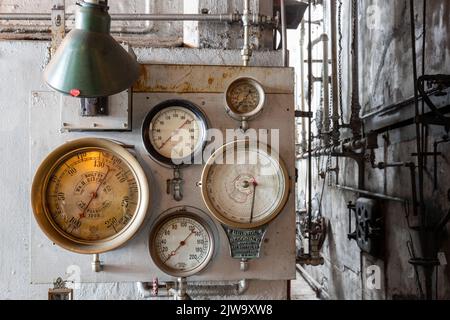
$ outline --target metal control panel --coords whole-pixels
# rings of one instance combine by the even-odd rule
[[[295,278],[295,211],[294,198],[295,163],[294,71],[289,68],[171,65],[142,65],[140,78],[133,90],[132,99],[122,99],[133,104],[121,107],[132,114],[132,130],[123,132],[105,131],[74,131],[61,130],[61,116],[66,104],[59,94],[51,92],[33,92],[30,127],[31,136],[30,157],[30,173],[32,177],[48,154],[65,142],[85,138],[103,138],[120,142],[136,157],[148,180],[150,196],[147,215],[136,235],[119,248],[99,255],[104,268],[100,272],[92,272],[91,267],[92,256],[79,254],[65,250],[47,238],[31,214],[31,283],[51,283],[57,277],[77,269],[78,281],[87,283],[151,281],[156,277],[163,281],[172,280],[178,274],[187,274],[191,280],[215,281],[249,279],[272,280],[287,280]],[[215,145],[227,145],[227,133],[240,133],[233,139],[245,139],[252,131],[263,138],[268,145],[276,145],[284,169],[277,172],[277,161],[272,162],[280,182],[274,190],[280,193],[273,211],[267,211],[254,196],[255,190],[264,190],[263,183],[254,177],[239,174],[231,192],[235,201],[246,200],[249,205],[239,207],[250,215],[250,222],[238,223],[245,218],[229,214],[233,207],[221,206],[219,202],[204,202],[209,192],[201,192],[207,158],[189,165],[172,165],[167,163],[167,144],[173,134],[166,131],[165,120],[178,135],[180,125],[186,130],[190,145],[186,145],[186,151],[176,149],[179,159],[191,159],[189,150],[196,154],[199,149],[205,153],[212,144],[201,130],[212,129],[223,134],[224,140]],[[98,119],[83,118],[82,127],[93,128],[89,122]],[[191,264],[183,260],[179,246],[186,250],[186,259],[192,258]],[[184,101],[183,106],[171,106],[168,101]],[[248,268],[242,269],[241,259],[248,260]],[[156,119],[150,130],[145,131],[145,125],[150,125],[152,119]],[[145,122],[156,108],[160,108],[162,113],[157,112]],[[270,191],[264,198],[269,199],[275,191]],[[151,133],[144,142],[143,132]],[[114,100],[110,100],[110,108],[114,108]],[[212,184],[219,191],[221,184]],[[248,245],[240,243],[248,238]],[[221,207],[229,208],[221,213]],[[269,158],[262,152],[259,156]],[[227,225],[228,219],[235,222]],[[153,148],[160,152],[149,152]]]

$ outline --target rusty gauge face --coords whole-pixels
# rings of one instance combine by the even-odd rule
[[[243,77],[245,78],[240,78],[232,82],[228,87],[226,91],[226,109],[228,114],[233,118],[240,121],[243,120],[249,120],[257,116],[263,109],[265,102],[265,93],[261,84],[253,78]]]
[[[151,157],[159,162],[167,165],[176,166],[192,164],[196,155],[202,152],[206,143],[208,126],[206,117],[202,111],[195,105],[189,101],[179,100],[169,100],[158,105],[149,112],[144,121],[142,129],[142,136],[145,147]]]
[[[46,158],[36,173],[32,189],[32,203],[35,216],[41,228],[53,242],[71,251],[88,254],[105,252],[114,249],[128,241],[137,231],[144,220],[149,202],[149,193],[147,181],[144,172],[135,158],[121,146],[111,141],[100,139],[81,139],[67,143],[54,151]]]
[[[214,253],[214,249],[215,241],[211,226],[212,225],[200,216],[194,213],[192,209],[182,208],[174,211],[170,214],[163,215],[156,221],[151,230],[150,237],[150,254],[155,264],[163,271],[171,276],[182,277],[191,276],[200,272],[208,265]]]
[[[255,229],[267,224],[277,217],[287,202],[290,189],[290,180],[286,168],[281,159],[267,146],[261,144],[257,147],[246,141],[236,141],[225,145],[214,153],[207,162],[202,174],[201,185],[203,199],[211,214],[224,225],[241,229]]]

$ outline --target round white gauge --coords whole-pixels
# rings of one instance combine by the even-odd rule
[[[207,129],[208,127],[206,118],[199,108],[190,102],[181,100],[171,100],[162,103],[155,107],[147,116],[144,122],[142,130],[143,139],[145,147],[151,156],[158,161],[170,165],[177,165],[192,164],[195,155],[203,150],[207,137]]]
[[[181,210],[172,215],[166,216],[155,223],[150,234],[150,253],[153,260],[158,267],[167,274],[178,277],[184,277],[196,274],[203,270],[208,264],[212,257],[214,252],[214,238],[211,229],[206,221],[199,216],[185,210]]]
[[[245,77],[236,80],[229,85],[226,91],[226,103],[227,111],[231,117],[237,120],[248,120],[253,118],[261,112],[264,106],[265,100],[265,93],[261,84],[254,79]]]
[[[32,200],[33,210],[37,221],[41,228],[53,242],[71,251],[88,254],[105,252],[114,249],[129,240],[137,231],[143,222],[146,215],[149,201],[149,191],[145,174],[136,159],[120,145],[104,139],[84,138],[67,143],[53,151],[42,163],[35,176],[32,189]]]
[[[273,153],[269,147],[261,144],[257,147],[246,141],[237,141],[225,145],[214,153],[208,161],[203,171],[201,185],[203,198],[206,205],[215,218],[225,225],[232,227],[244,229],[251,229],[260,227],[272,221],[283,209],[288,199],[290,180],[285,166],[281,160]]]

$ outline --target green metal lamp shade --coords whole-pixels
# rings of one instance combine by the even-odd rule
[[[56,91],[78,97],[101,97],[113,95],[130,88],[139,77],[139,64],[120,44],[116,42],[110,34],[111,19],[106,5],[100,5],[81,2],[76,15],[76,27],[65,38],[52,59],[44,71],[44,78],[47,84]]]

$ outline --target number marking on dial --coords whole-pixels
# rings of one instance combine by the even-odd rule
[[[154,148],[163,156],[170,159],[182,159],[190,155],[199,148],[199,145],[203,143],[201,129],[199,125],[199,121],[194,113],[186,109],[172,107],[163,110],[155,116],[151,124],[150,133],[150,140]]]
[[[189,216],[182,215],[169,218],[156,227],[153,238],[154,253],[159,264],[166,270],[173,273],[188,272],[198,269],[207,263],[211,255],[212,245],[212,240],[210,232],[204,225],[195,219]]]
[[[206,204],[213,215],[224,224],[234,227],[250,228],[260,226],[271,221],[279,213],[286,203],[289,190],[287,171],[282,163],[264,151],[246,146],[238,146],[239,143],[245,145],[243,141],[227,145],[213,155],[204,170],[202,180],[202,193]],[[219,164],[214,162],[216,156],[226,152],[231,148],[235,148],[235,164]]]
[[[136,179],[129,167],[122,159],[105,150],[100,151],[93,149],[88,149],[81,152],[73,153],[64,158],[55,168],[46,188],[46,197],[47,209],[56,228],[66,234],[79,240],[90,241],[104,240],[113,237],[126,228],[136,212],[139,201],[139,193]]]

